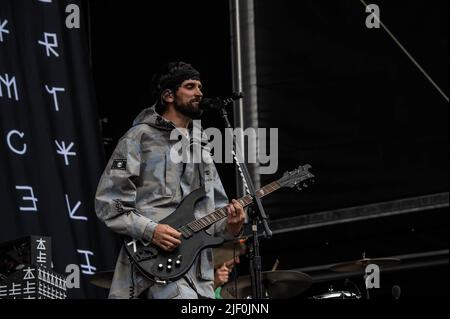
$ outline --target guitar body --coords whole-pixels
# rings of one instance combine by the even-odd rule
[[[131,261],[140,271],[144,275],[152,281],[163,284],[180,279],[190,269],[199,253],[206,248],[219,246],[223,243],[224,239],[220,237],[215,237],[210,235],[205,232],[211,225],[222,219],[227,217],[227,209],[221,208],[197,220],[194,213],[196,203],[206,195],[204,188],[199,188],[191,193],[183,199],[174,212],[158,223],[167,224],[182,233],[181,243],[173,252],[167,252],[152,244],[148,243],[147,244],[129,237],[124,237],[124,243],[126,251]],[[293,171],[285,173],[282,178],[265,186],[255,193],[260,198],[269,194],[282,187],[297,187],[298,189],[305,188],[314,181],[314,175],[307,171],[312,167],[309,165],[304,165]],[[238,200],[243,207],[252,204],[253,200],[252,196],[247,195]]]
[[[196,202],[206,195],[203,188],[199,188],[188,195],[178,206],[175,211],[166,218],[158,223],[169,225],[183,234],[181,237],[181,243],[176,249],[171,252],[167,252],[152,244],[145,245],[140,241],[135,241],[129,237],[125,237],[124,241],[126,251],[135,265],[146,277],[155,282],[162,283],[166,283],[178,280],[190,269],[199,253],[206,248],[219,246],[224,242],[223,238],[211,236],[203,230],[195,232],[183,226],[191,222],[195,221],[194,209]]]

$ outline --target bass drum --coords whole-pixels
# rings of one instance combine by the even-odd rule
[[[349,291],[331,291],[326,293],[318,295],[312,297],[312,299],[357,299],[361,299],[361,296]]]

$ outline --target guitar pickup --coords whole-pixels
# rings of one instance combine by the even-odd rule
[[[155,258],[158,254],[158,252],[156,248],[151,247],[147,247],[138,251],[135,255],[135,259],[139,262]]]

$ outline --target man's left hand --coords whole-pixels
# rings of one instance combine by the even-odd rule
[[[234,236],[238,236],[241,230],[245,220],[245,212],[242,205],[237,201],[234,198],[231,203],[227,206],[227,214],[228,212],[227,221],[227,232]]]

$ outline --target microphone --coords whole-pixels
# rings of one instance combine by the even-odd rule
[[[234,92],[231,96],[223,98],[219,97],[215,98],[204,98],[200,103],[200,108],[203,110],[208,110],[212,109],[217,110],[221,110],[235,101],[243,98],[244,96],[242,92],[236,93],[238,92]]]
[[[396,300],[400,298],[401,293],[401,289],[398,285],[394,285],[392,288],[392,295]]]

